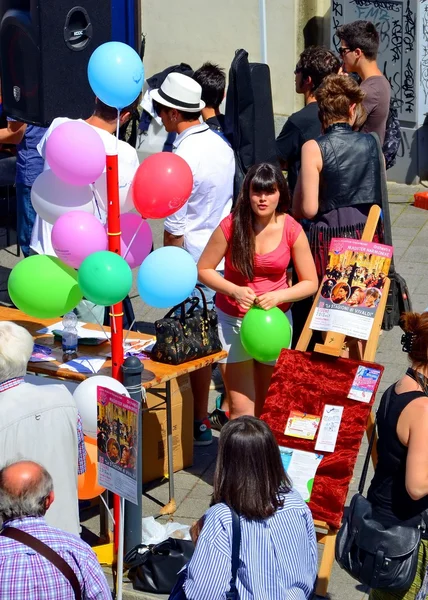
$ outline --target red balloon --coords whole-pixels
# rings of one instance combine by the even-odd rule
[[[146,219],[164,218],[174,213],[182,207],[190,196],[193,185],[193,176],[190,168],[184,159],[179,156],[169,152],[161,152],[150,156],[144,160],[137,170],[132,186],[132,191],[135,208]]]

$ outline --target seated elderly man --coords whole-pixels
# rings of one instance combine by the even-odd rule
[[[40,465],[31,461],[19,461],[0,470],[0,517],[4,522],[4,528],[0,536],[0,600],[22,599],[31,600],[73,600],[78,597],[73,590],[80,591],[81,600],[111,600],[111,593],[104,574],[92,549],[78,537],[49,526],[43,517],[55,499],[52,479],[48,472]],[[55,565],[50,559],[56,560]],[[42,541],[42,547],[37,546]]]
[[[80,532],[77,492],[77,476],[85,471],[86,454],[81,423],[74,398],[64,385],[57,384],[37,386],[24,382],[24,377],[33,348],[33,338],[28,331],[12,322],[0,322],[0,466],[8,462],[23,459],[31,459],[41,464],[51,473],[56,491],[56,502],[47,512],[46,519],[49,524],[60,529],[76,534]]]

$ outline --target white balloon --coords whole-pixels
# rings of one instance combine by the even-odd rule
[[[91,438],[97,438],[97,386],[105,387],[128,397],[130,396],[123,384],[111,377],[100,375],[89,377],[89,378],[80,383],[75,390],[73,396],[76,402],[82,420],[84,434]]]
[[[92,191],[90,186],[73,186],[57,178],[52,171],[49,169],[40,174],[35,181],[31,190],[31,199],[34,209],[41,218],[51,224],[54,224],[61,215],[69,212],[79,210],[94,214],[96,210]]]

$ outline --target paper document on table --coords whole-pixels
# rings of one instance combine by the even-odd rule
[[[66,369],[74,372],[85,373],[98,373],[100,369],[101,369],[105,362],[105,358],[100,358],[86,357],[78,357],[74,359],[60,365],[60,368]]]
[[[28,362],[48,362],[57,360],[52,354],[52,347],[46,346],[39,344],[34,344],[33,351],[31,356]]]
[[[315,450],[318,450],[330,452],[334,451],[339,430],[344,407],[325,404],[323,414],[315,447]]]
[[[89,329],[84,327],[87,323],[79,321],[76,326],[77,330],[78,338],[81,339],[89,338],[90,339],[104,339],[102,340],[110,339],[111,335],[110,332],[104,331],[101,329]],[[47,327],[41,329],[37,331],[37,333],[46,334],[53,334],[53,331],[63,332],[63,325],[62,320]]]
[[[294,489],[300,493],[304,501],[309,502],[316,472],[324,455],[289,448],[281,446],[279,447],[282,461],[284,468],[291,480]]]

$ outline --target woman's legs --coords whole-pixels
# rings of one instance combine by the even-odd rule
[[[227,396],[229,400],[229,408],[230,418],[233,419],[243,415],[254,415],[254,407],[256,395],[254,383],[254,362],[252,359],[241,362],[233,362],[219,364],[221,371]]]
[[[274,365],[264,364],[254,360],[254,375],[255,397],[255,416],[258,417],[261,415],[271,380],[274,368]]]

